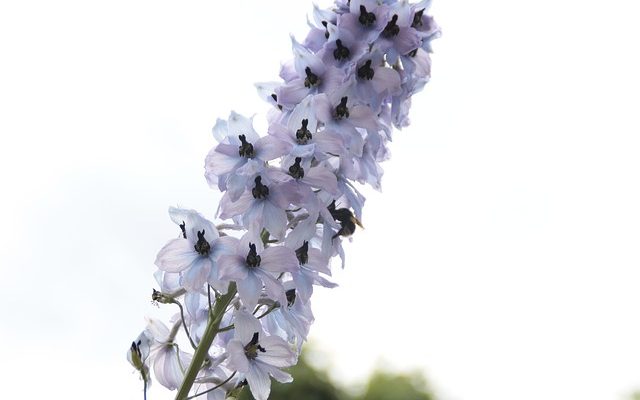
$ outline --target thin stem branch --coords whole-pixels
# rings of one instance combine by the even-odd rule
[[[186,373],[183,381],[176,396],[175,400],[186,400],[196,378],[212,344],[215,337],[227,306],[233,299],[237,291],[236,283],[232,282],[229,286],[228,293],[217,298],[214,306],[213,313],[209,315],[208,323],[199,345],[195,351],[192,360]]]
[[[187,337],[194,351],[197,347],[191,337],[188,329],[186,323],[184,316],[184,312],[183,307],[178,301],[174,300],[173,303],[177,305],[179,308],[183,327],[185,331]]]
[[[220,224],[215,227],[219,230],[241,230],[245,229],[243,226],[234,224]]]
[[[227,379],[219,384],[212,388],[196,394],[192,396],[186,398],[185,400],[189,400],[197,397],[210,392],[219,388],[227,383],[236,375],[237,371],[234,371]]]

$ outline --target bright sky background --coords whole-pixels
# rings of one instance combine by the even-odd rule
[[[329,355],[334,377],[356,383],[377,366],[423,369],[443,400],[599,400],[622,399],[640,386],[640,75],[638,5],[629,1],[558,0],[512,1],[435,0],[432,10],[445,35],[434,46],[432,82],[415,99],[411,127],[396,135],[381,194],[369,191],[362,230],[348,247],[348,268],[335,276],[341,287],[315,295],[312,340]],[[176,232],[166,213],[169,205],[193,207],[212,217],[218,200],[203,178],[203,158],[214,142],[209,130],[217,117],[226,117],[231,109],[261,118],[267,108],[254,93],[253,82],[276,79],[280,61],[290,58],[289,32],[302,39],[311,1],[120,1],[98,2],[60,0],[0,2],[0,207],[4,211],[0,240],[0,370],[3,398],[142,399],[141,384],[124,358],[130,342],[144,328],[145,317],[160,313],[149,304],[155,254]],[[173,398],[156,383],[150,400]]]

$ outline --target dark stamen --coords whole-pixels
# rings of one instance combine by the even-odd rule
[[[246,357],[252,360],[256,358],[258,354],[258,351],[262,352],[266,352],[266,349],[259,345],[258,341],[259,337],[259,333],[255,332],[252,337],[251,341],[244,347]]]
[[[408,56],[413,57],[415,57],[417,54],[418,50],[417,48],[408,53]]]
[[[327,21],[321,21],[321,23],[325,28],[325,33],[324,35],[326,39],[328,39],[330,35],[330,34],[327,27],[328,25]]]
[[[339,61],[345,59],[349,58],[350,54],[350,50],[347,47],[343,46],[341,39],[337,39],[336,42],[336,46],[337,46],[333,53],[335,59]]]
[[[387,24],[381,34],[384,37],[389,38],[398,35],[400,29],[398,25],[396,23],[398,18],[397,14],[394,14],[391,20]]]
[[[308,126],[308,119],[303,119],[301,122],[301,128],[296,131],[296,139],[298,144],[303,145],[307,144],[308,141],[312,139],[312,133],[309,131]]]
[[[304,176],[304,170],[302,166],[300,165],[301,159],[302,161],[301,157],[296,157],[295,159],[295,163],[289,167],[289,174],[296,179],[302,179]]]
[[[309,246],[308,241],[304,241],[303,245],[299,248],[295,250],[296,256],[301,266],[308,262],[308,250]]]
[[[205,239],[204,234],[205,236],[205,230],[201,231],[197,231],[198,242],[194,245],[195,250],[200,254],[204,256],[208,255],[210,250],[210,246],[209,242]]]
[[[374,71],[371,67],[372,60],[367,60],[367,62],[362,66],[357,69],[357,74],[360,79],[364,79],[371,80],[374,76]]]
[[[181,222],[183,223],[178,226],[180,227],[182,234],[183,238],[187,239],[186,232],[186,225],[184,221]]]
[[[305,70],[306,77],[304,82],[304,86],[308,88],[310,88],[313,86],[317,85],[319,82],[319,77],[312,72],[310,68],[311,67],[306,67]]]
[[[360,13],[359,20],[360,24],[366,27],[370,27],[371,26],[375,23],[376,19],[376,15],[374,13],[370,12],[367,11],[364,5],[360,5]]]
[[[241,157],[252,158],[256,155],[254,153],[254,149],[253,145],[246,140],[246,136],[243,134],[238,136],[238,137],[242,144],[239,147],[239,154]]]
[[[257,255],[256,246],[255,244],[251,243],[249,245],[249,249],[250,249],[246,258],[246,263],[248,267],[254,268],[260,266],[261,260],[261,256]]]
[[[138,343],[137,343],[134,341],[131,346],[132,353],[136,354],[141,360],[142,356],[140,348],[141,342],[142,341],[138,341]]]
[[[348,98],[349,97],[346,96],[342,97],[340,103],[336,108],[336,116],[339,118],[348,118],[349,116],[349,111],[347,105]]]
[[[295,289],[289,289],[291,290],[287,290],[285,294],[286,294],[287,303],[288,307],[292,307],[295,302],[296,298],[296,293]]]
[[[414,28],[423,26],[422,18],[424,13],[425,9],[421,9],[421,10],[415,12],[413,20],[411,27],[413,27]]]
[[[269,191],[268,187],[261,182],[261,176],[257,176],[254,181],[255,182],[255,186],[252,190],[252,194],[255,199],[261,199],[266,197],[269,195]]]
[[[271,94],[271,98],[276,102],[276,106],[281,110],[282,110],[282,105],[277,104],[277,96],[274,92],[274,94]]]

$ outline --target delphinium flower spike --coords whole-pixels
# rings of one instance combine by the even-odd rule
[[[439,36],[440,30],[428,12],[431,0],[411,4],[404,0],[337,0],[329,10],[314,6],[308,35],[302,40],[291,37],[293,58],[281,64],[280,81],[255,84],[260,97],[272,106],[267,115],[268,128],[262,136],[253,128],[253,119],[232,111],[227,120],[219,119],[212,130],[216,143],[205,159],[205,177],[210,186],[223,193],[215,219],[209,220],[194,210],[170,207],[169,214],[179,230],[157,255],[155,276],[160,290],[153,289],[153,300],[160,304],[177,304],[179,310],[167,325],[151,319],[143,333],[132,343],[127,357],[142,378],[145,390],[151,381],[150,373],[153,369],[156,381],[171,390],[177,389],[176,399],[183,400],[206,394],[208,400],[221,400],[247,386],[257,400],[267,400],[272,379],[290,383],[291,377],[284,369],[295,364],[314,318],[310,304],[314,286],[336,287],[330,279],[333,258],[338,257],[346,264],[342,240],[350,240],[362,226],[365,198],[356,187],[366,184],[379,190],[383,171],[379,163],[389,158],[388,146],[395,128],[407,127],[412,95],[422,90],[430,77],[431,41]],[[179,334],[186,335],[191,346],[180,346]]]

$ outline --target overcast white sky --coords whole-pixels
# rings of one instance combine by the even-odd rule
[[[435,45],[432,82],[415,99],[411,127],[396,135],[381,194],[369,191],[362,230],[348,247],[348,268],[336,276],[342,287],[315,295],[316,322],[311,332],[318,348],[328,354],[334,377],[356,383],[378,365],[403,369],[422,368],[443,399],[476,400],[551,399],[620,400],[640,386],[640,109],[639,9],[635,2],[578,0],[507,1],[435,0],[432,10],[445,34]],[[176,232],[166,213],[169,205],[183,205],[213,216],[217,197],[203,179],[203,158],[214,143],[209,131],[217,117],[226,117],[231,109],[262,119],[266,106],[254,95],[253,82],[275,79],[281,62],[290,56],[289,32],[302,38],[311,1],[63,1],[0,2],[0,207],[4,211],[0,233],[0,369],[3,398],[141,399],[140,383],[124,359],[128,345],[144,326],[144,317],[159,313],[149,303],[156,251]],[[156,383],[150,400],[173,398]]]

